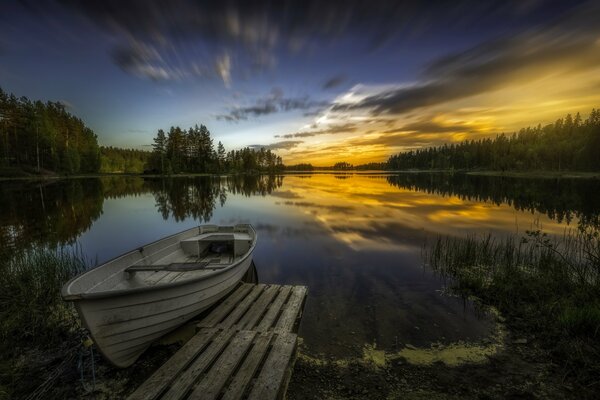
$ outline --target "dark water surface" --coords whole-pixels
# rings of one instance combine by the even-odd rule
[[[547,232],[557,234],[580,223],[597,224],[600,211],[600,180],[534,180],[454,175],[317,174],[255,177],[184,177],[171,179],[120,177],[62,180],[50,182],[2,182],[0,198],[0,256],[9,256],[14,250],[33,245],[78,245],[88,258],[102,262],[144,244],[202,223],[226,224],[252,223],[260,234],[254,257],[260,282],[308,285],[309,294],[300,333],[309,352],[338,357],[357,355],[365,343],[392,351],[404,345],[425,346],[435,342],[446,343],[478,340],[490,333],[491,322],[477,314],[471,305],[441,292],[442,282],[424,267],[421,257],[424,240],[443,234],[459,236],[490,232],[500,236],[540,226]]]

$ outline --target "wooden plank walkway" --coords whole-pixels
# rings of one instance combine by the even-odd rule
[[[295,359],[297,344],[297,329],[302,313],[308,288],[301,286],[289,286],[262,284],[242,284],[197,324],[198,332],[130,396],[129,400],[217,399],[221,400],[250,399],[262,400],[279,399],[284,397]]]

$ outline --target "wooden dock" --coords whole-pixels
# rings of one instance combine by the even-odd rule
[[[258,284],[242,284],[197,324],[197,333],[130,396],[129,400],[217,399],[221,400],[242,399],[256,399],[260,400],[279,399],[284,397],[295,359],[297,344],[297,329],[302,313],[307,292],[307,287]]]

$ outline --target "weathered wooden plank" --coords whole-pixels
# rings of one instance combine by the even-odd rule
[[[251,284],[242,284],[221,303],[207,316],[196,325],[200,328],[208,328],[213,327],[226,317],[231,311],[252,289],[255,286]]]
[[[160,394],[173,382],[178,374],[189,365],[194,358],[209,342],[214,337],[217,332],[216,330],[203,330],[194,336],[133,393],[127,398],[130,400],[150,400],[157,399]]]
[[[212,343],[193,361],[186,371],[179,376],[171,386],[171,387],[162,399],[167,400],[177,400],[183,398],[192,387],[198,377],[216,358],[227,344],[233,335],[234,331],[232,330],[223,330],[214,339]]]
[[[264,284],[257,284],[252,290],[241,302],[237,304],[233,310],[218,326],[222,328],[229,328],[233,326],[249,308],[257,297],[261,294],[264,289],[266,285]]]
[[[225,384],[246,353],[256,335],[255,331],[246,331],[239,331],[233,338],[228,346],[208,372],[194,389],[188,398],[190,400],[213,400],[218,397]]]
[[[266,331],[258,334],[255,339],[254,344],[247,357],[233,379],[228,386],[221,400],[237,400],[241,399],[248,388],[250,383],[266,353],[269,345],[274,335],[273,331]]]
[[[235,290],[202,321],[198,324],[199,332],[130,396],[129,400],[177,400],[182,398],[236,400],[244,398],[248,392],[251,399],[274,399],[284,393],[291,373],[290,366],[293,362],[298,336],[291,331],[300,315],[307,291],[306,287],[292,286],[242,284]]]
[[[293,290],[292,294],[288,302],[284,307],[283,311],[280,318],[277,323],[275,329],[286,332],[291,332],[294,326],[296,320],[299,316],[306,295],[307,289],[305,286],[296,286]]]
[[[271,285],[265,289],[257,300],[243,316],[237,324],[240,329],[252,329],[257,322],[264,313],[267,307],[277,293],[280,286],[275,285]]]
[[[286,380],[290,377],[287,370],[290,366],[296,348],[297,340],[297,335],[292,333],[280,332],[273,342],[273,346],[252,388],[248,398],[250,400],[257,400],[276,399],[282,390],[287,384]]]
[[[264,331],[270,329],[278,315],[280,311],[282,306],[287,299],[292,289],[292,286],[283,286],[280,290],[278,295],[275,300],[270,306],[267,312],[261,320],[256,330],[260,331]]]

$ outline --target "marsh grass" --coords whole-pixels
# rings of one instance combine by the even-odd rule
[[[11,259],[0,261],[0,343],[9,350],[22,345],[44,348],[55,345],[63,340],[78,324],[71,304],[63,301],[60,294],[61,288],[66,281],[78,273],[86,269],[86,261],[76,250],[40,248],[28,250],[15,254]]]
[[[51,384],[59,376],[51,373],[56,369],[56,364],[73,357],[79,342],[80,325],[72,304],[63,301],[60,294],[63,284],[72,277],[86,269],[87,262],[78,250],[39,248],[27,250],[14,254],[12,258],[0,261],[0,399],[26,397],[37,387]]]
[[[461,238],[438,237],[433,243],[425,247],[424,258],[433,270],[442,275],[452,291],[465,296],[476,296],[486,303],[498,307],[507,318],[509,325],[519,334],[534,337],[554,356],[556,364],[562,366],[564,374],[588,385],[597,385],[599,381],[592,379],[600,373],[600,239],[597,229],[581,227],[579,229],[566,231],[563,236],[551,237],[539,230],[527,231],[524,237],[512,236],[496,239],[490,235]]]

